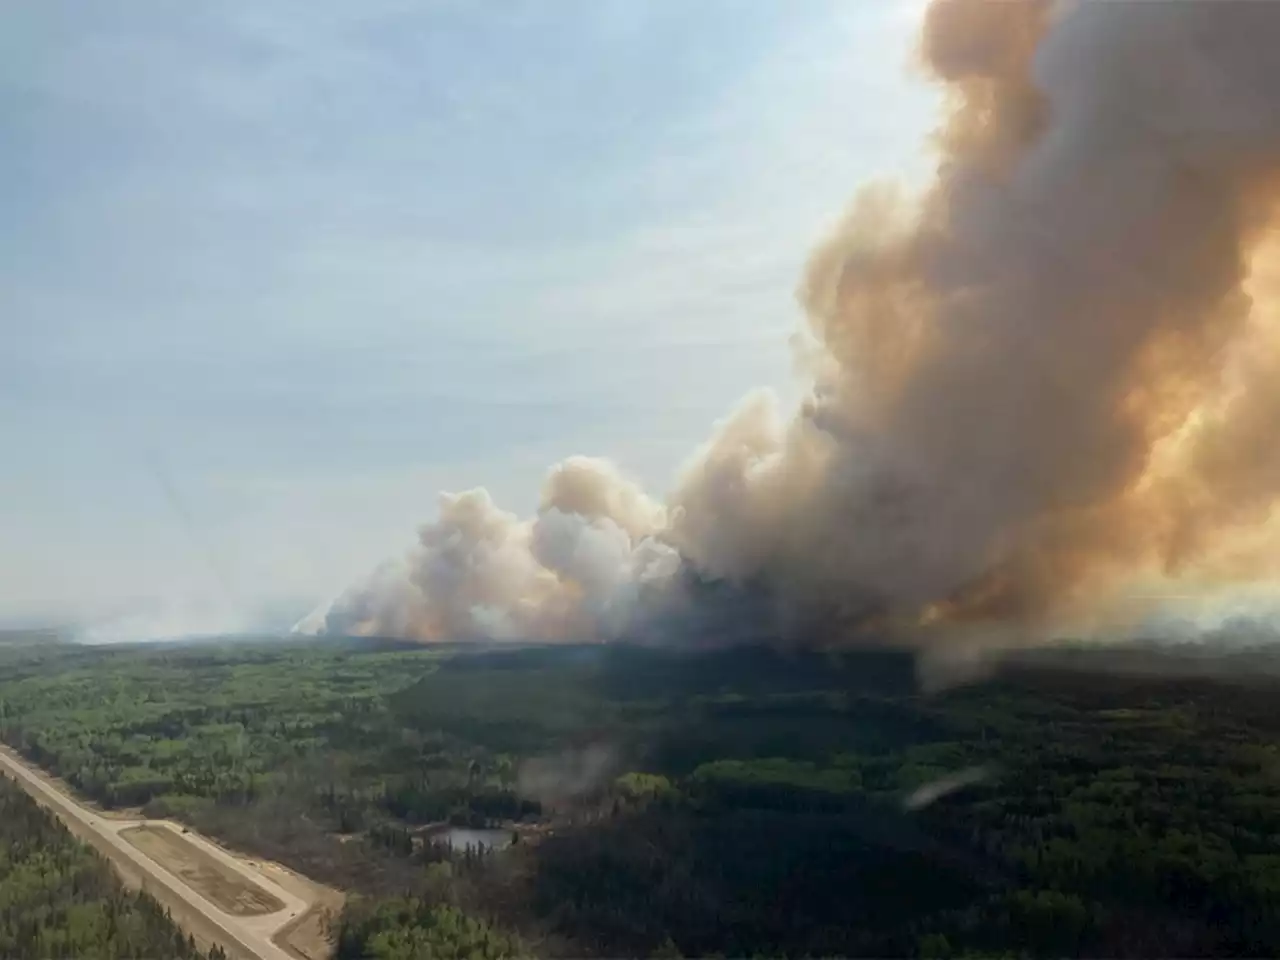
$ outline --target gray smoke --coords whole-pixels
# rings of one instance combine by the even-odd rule
[[[595,743],[580,749],[565,750],[557,755],[531,758],[521,764],[518,773],[518,789],[521,795],[535,799],[546,806],[559,806],[584,796],[605,785],[618,771],[618,756],[614,748],[605,743]]]
[[[836,639],[867,630],[912,639],[994,621],[1021,639],[1066,626],[1095,628],[1149,615],[1159,604],[1131,599],[1155,582],[1205,597],[1226,586],[1271,579],[1280,555],[1271,516],[1280,488],[1280,315],[1280,269],[1268,240],[1280,176],[1280,4],[1094,3],[1071,6],[938,0],[925,15],[921,60],[948,92],[948,114],[935,139],[939,160],[934,182],[916,198],[881,184],[861,191],[838,228],[815,252],[800,288],[812,349],[812,391],[800,411],[785,417],[767,392],[749,396],[690,460],[666,502],[651,499],[606,462],[573,457],[550,472],[536,516],[522,519],[498,509],[482,489],[445,497],[409,555],[334,602],[322,629],[437,639],[491,638],[594,639],[727,627],[701,603],[719,590],[755,597],[754,626],[778,633]]]

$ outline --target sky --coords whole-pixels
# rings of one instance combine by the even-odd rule
[[[807,254],[865,181],[927,173],[926,137],[938,117],[935,94],[910,67],[920,3],[834,0],[513,0],[485,5],[451,0],[221,0],[217,4],[41,2],[0,6],[0,621],[91,624],[101,637],[244,629],[297,615],[411,544],[416,526],[434,516],[437,491],[484,486],[509,510],[530,511],[547,468],[570,454],[606,455],[657,493],[742,394],[761,384],[798,398],[788,339],[801,323],[794,293]]]

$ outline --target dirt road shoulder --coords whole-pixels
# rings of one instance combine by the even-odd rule
[[[126,884],[146,890],[169,910],[175,922],[206,948],[215,943],[220,944],[230,957],[246,960],[286,960],[304,955],[310,960],[321,959],[275,941],[283,929],[295,927],[311,910],[316,899],[299,896],[300,888],[286,890],[259,871],[265,888],[283,907],[271,914],[253,917],[234,917],[220,910],[196,890],[120,836],[121,831],[145,826],[168,830],[174,826],[160,821],[110,819],[76,801],[49,777],[28,764],[12,750],[0,747],[0,771],[20,784],[32,798],[55,814],[73,834],[91,845],[108,859]],[[228,868],[248,875],[248,868],[228,852],[191,832],[182,838],[207,849],[212,856],[226,857]]]

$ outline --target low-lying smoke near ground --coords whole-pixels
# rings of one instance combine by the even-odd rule
[[[434,639],[707,636],[743,625],[782,637],[931,636],[998,622],[1024,638],[1060,629],[1118,629],[1162,610],[1161,594],[1203,597],[1272,578],[1280,555],[1273,510],[1280,490],[1280,244],[1274,225],[1280,182],[1280,4],[1043,4],[938,0],[924,17],[919,53],[927,69],[947,90],[947,115],[936,135],[937,176],[919,197],[879,184],[860,191],[837,229],[815,251],[800,285],[812,388],[800,411],[785,416],[766,392],[749,396],[692,458],[665,502],[646,495],[607,462],[575,456],[550,470],[536,516],[524,520],[501,510],[482,489],[441,497],[438,518],[421,529],[417,546],[300,627]]]

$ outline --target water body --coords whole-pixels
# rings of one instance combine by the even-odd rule
[[[499,829],[479,829],[460,827],[451,827],[433,837],[433,842],[445,844],[460,852],[469,847],[477,849],[500,850],[512,845],[513,836],[511,830]]]

